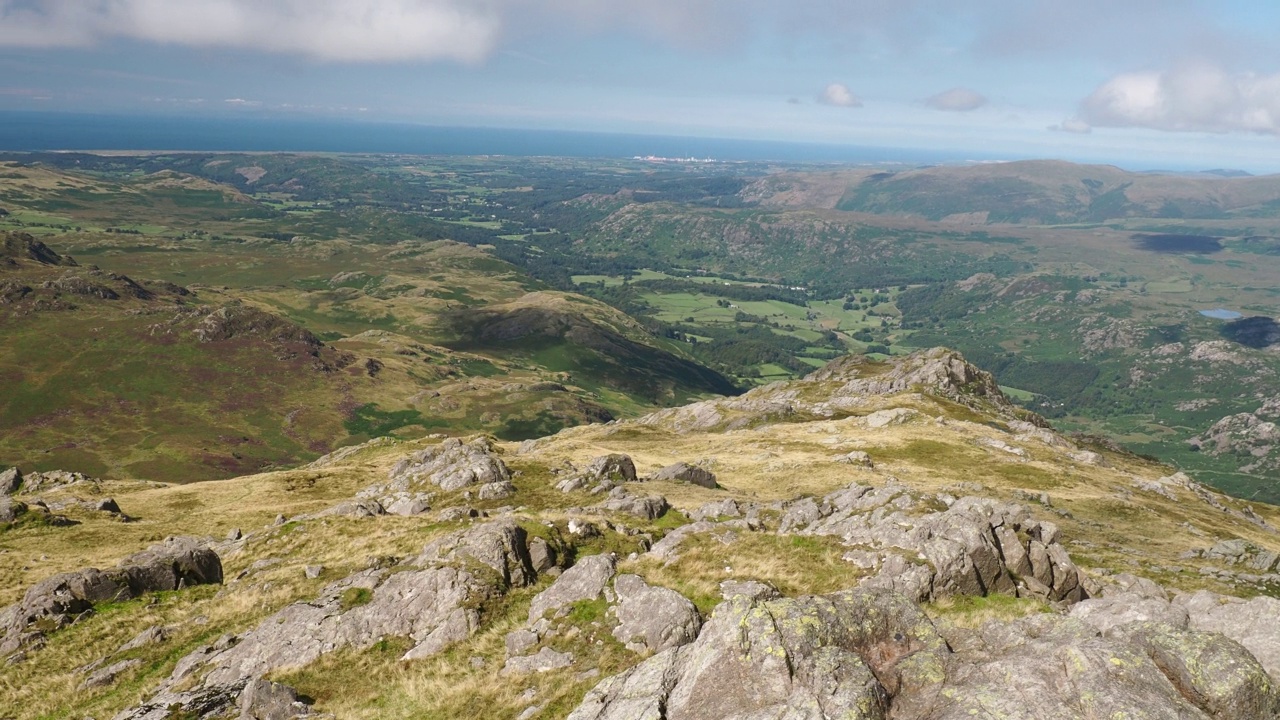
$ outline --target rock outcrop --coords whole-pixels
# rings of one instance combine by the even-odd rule
[[[511,474],[487,438],[479,438],[465,444],[455,438],[411,454],[393,465],[386,482],[374,484],[361,490],[355,499],[329,509],[328,513],[352,516],[368,516],[386,514],[410,516],[424,514],[432,509],[434,490],[453,492],[475,486],[481,499],[499,499],[513,494],[515,489],[511,482]]]
[[[300,700],[296,691],[285,685],[258,679],[246,683],[237,700],[237,708],[240,712],[239,720],[289,720],[293,718],[304,717],[310,714],[309,707]]]
[[[586,469],[585,473],[588,478],[599,481],[608,480],[616,483],[621,482],[634,482],[638,479],[633,460],[625,454],[610,454],[593,459]]]
[[[76,267],[77,263],[69,256],[60,255],[29,233],[19,232],[2,232],[0,236],[0,257],[27,260],[44,265]]]
[[[0,472],[0,496],[9,495],[16,493],[23,483],[23,476],[19,468],[13,467]]]
[[[1261,596],[1246,600],[1228,597],[1205,591],[1185,595],[1177,598],[1174,604],[1187,612],[1189,627],[1200,631],[1220,633],[1247,648],[1274,678],[1280,679],[1280,624],[1276,623],[1280,615],[1280,600],[1271,597]]]
[[[415,644],[404,656],[405,661],[428,657],[473,634],[479,626],[479,604],[510,589],[534,582],[525,531],[512,521],[499,520],[454,533],[428,544],[420,556],[394,569],[378,568],[361,571],[327,586],[314,601],[290,604],[247,633],[216,646],[200,648],[180,661],[168,681],[152,699],[118,716],[118,720],[166,719],[174,708],[205,718],[204,706],[230,707],[245,687],[280,667],[305,665],[330,652],[349,647],[364,649],[387,637],[409,637]],[[203,677],[195,689],[178,691],[173,688],[199,672]]]
[[[919,601],[953,595],[982,595],[992,592],[1004,592],[1072,603],[1087,597],[1077,569],[1060,542],[1060,531],[1052,522],[1033,519],[1026,507],[976,497],[932,499],[933,503],[951,504],[940,512],[898,484],[873,488],[855,483],[820,500],[804,499],[786,505],[780,521],[780,531],[801,534],[838,536],[854,550],[846,557],[871,571],[876,576],[865,583],[890,588]]]
[[[574,602],[595,599],[603,593],[616,568],[616,560],[613,556],[601,554],[583,558],[570,568],[562,573],[549,588],[536,596],[530,606],[527,623],[532,624],[549,614],[553,615]]]
[[[492,443],[483,437],[466,444],[454,438],[435,446],[418,451],[398,462],[391,470],[388,485],[378,487],[387,492],[405,492],[428,483],[446,492],[456,491],[474,485],[480,485],[511,480],[510,472],[495,452]],[[366,494],[376,494],[371,490]]]
[[[28,511],[28,506],[24,503],[9,497],[0,496],[0,526],[11,524],[15,522]]]
[[[24,494],[29,495],[51,491],[56,489],[85,484],[97,485],[99,481],[80,472],[71,472],[60,470],[28,473],[21,480],[21,488]]]
[[[641,496],[632,495],[622,487],[615,487],[610,491],[609,498],[598,507],[604,510],[629,514],[645,520],[652,520],[660,517],[666,513],[670,506],[665,498],[657,495]]]
[[[1183,719],[1270,718],[1280,711],[1280,692],[1246,649],[1222,636],[1145,622],[1107,636],[1077,619],[1051,614],[1034,615],[1010,623],[990,622],[975,631],[953,630],[944,635],[914,602],[891,590],[860,589],[815,597],[777,598],[766,592],[735,592],[715,611],[693,644],[663,651],[635,667],[601,682],[568,717],[572,720],[626,720],[643,717],[658,720],[753,718],[854,718],[908,720],[957,720],[979,717],[1036,720],[1048,718],[1127,717]]]
[[[947,646],[917,606],[898,595],[884,591],[855,591],[819,597],[764,600],[738,594],[718,606],[694,643],[657,654],[636,667],[599,684],[569,716],[573,720],[618,720],[644,717],[659,718],[840,717],[885,718],[892,695],[924,686],[943,677]]]
[[[628,455],[616,453],[595,457],[584,471],[571,473],[557,484],[557,488],[564,492],[570,492],[587,489],[594,493],[608,491],[622,484],[636,482],[638,478],[633,460]]]
[[[1232,455],[1241,458],[1241,472],[1258,473],[1274,472],[1280,468],[1280,399],[1273,398],[1268,400],[1255,411],[1226,416],[1216,422],[1202,434],[1192,438],[1188,442],[1193,449],[1215,456]]]
[[[920,392],[938,396],[1009,419],[1020,419],[1043,425],[1043,420],[1018,410],[1002,393],[992,375],[970,364],[957,352],[944,348],[933,348],[900,358],[887,365],[854,354],[836,359],[801,380],[762,386],[737,397],[710,400],[656,412],[634,421],[641,424],[663,426],[682,433],[743,428],[763,422],[794,422],[849,416],[863,406],[868,397]],[[899,422],[906,419],[901,413],[889,420]]]
[[[38,640],[47,632],[68,625],[100,603],[128,600],[149,592],[177,590],[188,586],[223,582],[222,567],[219,556],[199,541],[189,538],[169,538],[164,542],[127,558],[114,568],[104,571],[93,568],[55,575],[29,588],[20,602],[0,611],[0,654],[10,653]]]

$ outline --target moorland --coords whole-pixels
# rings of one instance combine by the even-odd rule
[[[740,163],[681,165],[612,160],[269,154],[55,154],[5,155],[0,190],[10,285],[33,291],[6,295],[0,370],[11,390],[1,402],[4,461],[183,482],[289,465],[376,435],[419,436],[452,428],[521,439],[801,375],[850,350],[880,356],[947,344],[994,373],[1011,397],[1069,430],[1113,437],[1125,447],[1170,462],[1235,495],[1278,500],[1274,394],[1280,179],[1143,173],[1049,161],[895,170]],[[30,257],[23,235],[78,265]]]

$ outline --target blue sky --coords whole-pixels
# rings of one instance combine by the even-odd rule
[[[1133,167],[1241,167],[1259,172],[1280,170],[1280,2],[1234,0],[406,0],[0,0],[0,109],[150,114],[330,117],[418,123],[653,133],[917,148],[1114,162]]]

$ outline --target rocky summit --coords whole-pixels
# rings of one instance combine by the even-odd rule
[[[594,720],[890,719],[894,720],[1127,718],[1219,720],[1280,717],[1280,508],[1228,498],[1187,476],[1092,437],[1062,435],[1041,418],[1008,402],[993,378],[951,350],[935,349],[889,360],[843,357],[799,380],[766,385],[746,393],[510,444],[486,436],[383,439],[345,448],[302,468],[183,486],[90,477],[74,471],[0,475],[0,718],[453,718],[470,716]]]

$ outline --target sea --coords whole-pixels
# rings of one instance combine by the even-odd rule
[[[621,159],[639,157],[751,162],[822,163],[917,166],[1000,159],[932,150],[815,144],[705,137],[685,137],[480,127],[459,127],[332,120],[248,117],[179,117],[0,111],[0,152],[103,150],[130,151],[293,152],[454,155],[544,156]]]

